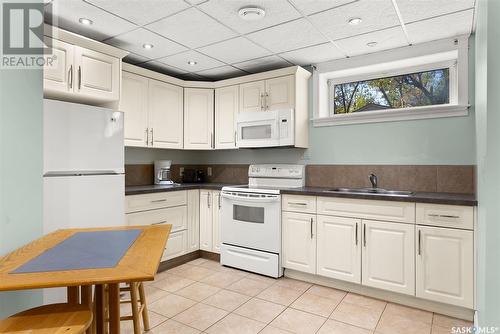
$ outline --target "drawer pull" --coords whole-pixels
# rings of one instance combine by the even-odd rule
[[[158,222],[151,224],[154,225],[158,225],[167,223],[167,220],[165,220],[163,221]]]
[[[313,239],[313,218],[310,218],[310,238]]]
[[[418,230],[418,254],[420,257],[421,253],[421,230]]]
[[[366,224],[363,224],[363,245],[366,249]]]
[[[358,223],[356,223],[355,238],[355,244],[357,247],[358,243]]]
[[[438,218],[446,218],[459,219],[460,217],[461,216],[453,215],[436,214],[428,214],[429,217]]]
[[[306,206],[307,204],[308,203],[294,202],[288,202],[290,206],[291,205],[295,205]]]
[[[166,199],[159,199],[157,200],[151,200],[151,203],[156,203],[165,202],[168,200]]]

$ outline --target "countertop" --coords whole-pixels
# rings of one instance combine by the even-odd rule
[[[476,206],[478,202],[474,194],[441,193],[416,192],[409,196],[392,195],[370,194],[327,192],[329,188],[311,187],[302,187],[300,188],[286,188],[280,189],[282,194],[307,195],[316,196],[361,199],[382,200],[391,201],[410,202],[442,204],[472,206]],[[223,187],[233,184],[207,183],[186,183],[177,185],[157,185],[131,186],[125,188],[125,195],[134,195],[161,192],[196,189],[202,189],[219,190]]]

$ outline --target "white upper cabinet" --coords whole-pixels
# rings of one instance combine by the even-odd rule
[[[317,274],[328,277],[356,283],[361,283],[361,219],[348,218],[328,216],[317,216]]]
[[[289,109],[295,107],[295,78],[292,74],[288,76],[280,77],[266,80],[265,84],[266,88],[265,97],[265,110],[272,110]]]
[[[226,87],[215,89],[215,149],[232,149],[236,148],[236,129],[235,124],[239,106],[239,87],[237,85]]]
[[[265,105],[264,101],[265,95],[265,81],[257,81],[255,82],[245,83],[239,85],[240,95],[240,99],[239,106],[240,104],[239,112],[246,112],[265,111]]]
[[[474,308],[474,266],[473,231],[434,227],[418,226],[416,240],[417,245],[416,258],[416,296],[431,300],[469,308]]]
[[[283,246],[283,267],[304,272],[315,274],[316,272],[316,215],[291,212],[282,212]]]
[[[363,229],[362,238],[363,242],[362,253],[362,284],[368,286],[411,295],[415,295],[415,273],[414,240],[415,226],[410,224],[394,223],[379,221],[366,221],[363,222]]]
[[[125,146],[147,147],[148,143],[148,79],[138,75],[127,72],[123,72],[122,79],[122,96],[120,102],[120,111],[124,112],[124,136]]]
[[[183,88],[156,80],[149,80],[149,139],[152,147],[159,148],[179,149],[183,147]]]
[[[190,88],[185,88],[184,95],[184,149],[213,149],[214,145],[214,89]]]
[[[56,58],[52,65],[49,64],[44,67],[44,96],[51,98],[56,98],[79,102],[90,102],[101,103],[115,101],[119,101],[120,95],[121,58],[99,52],[75,45],[46,37],[45,39],[48,44],[53,46],[53,54]]]

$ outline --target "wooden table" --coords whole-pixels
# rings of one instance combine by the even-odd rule
[[[126,282],[138,282],[154,280],[172,225],[164,225],[138,226],[129,226],[106,228],[78,229],[65,229],[54,232],[32,242],[14,251],[0,259],[0,291],[8,291],[60,287],[68,287],[68,302],[80,302],[80,286],[81,288],[81,303],[92,303],[91,292],[91,287],[95,286],[96,299],[95,312],[96,330],[99,334],[104,332],[105,324],[103,296],[104,292],[104,286],[108,284],[109,298],[109,328],[111,333],[120,334],[120,309],[119,284]],[[55,246],[78,232],[113,230],[125,230],[128,229],[142,229],[141,233],[116,266],[112,268],[92,269],[83,269],[75,270],[12,274],[11,272],[47,250]]]

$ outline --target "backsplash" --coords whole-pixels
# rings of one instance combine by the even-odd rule
[[[373,172],[378,178],[379,187],[388,189],[424,192],[442,192],[471,194],[476,192],[475,165],[306,165],[306,186],[315,187],[369,187],[368,175]],[[212,167],[212,175],[207,177],[207,182],[213,183],[248,184],[248,164],[185,165],[181,164],[174,164],[171,170],[172,179],[176,182],[181,182],[180,167],[204,169],[206,176],[208,167]],[[154,166],[150,164],[130,164],[125,166],[125,180],[126,186],[148,185],[154,182]]]

